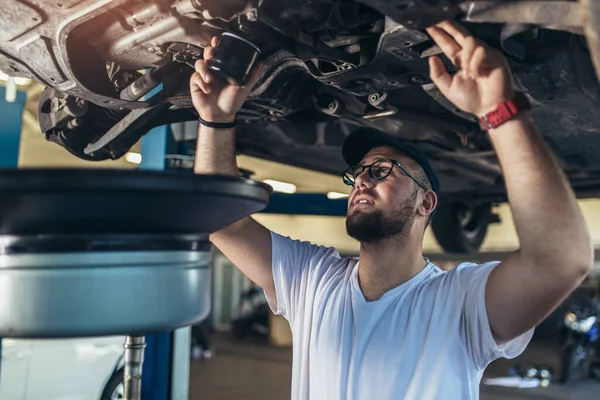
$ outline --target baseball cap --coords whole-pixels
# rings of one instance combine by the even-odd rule
[[[433,190],[439,197],[440,184],[437,175],[430,164],[428,158],[425,154],[408,143],[402,140],[394,138],[374,128],[360,128],[350,133],[346,138],[343,144],[342,151],[342,155],[345,161],[350,167],[359,164],[366,154],[374,148],[384,146],[389,146],[403,151],[416,161],[423,169],[429,179]]]

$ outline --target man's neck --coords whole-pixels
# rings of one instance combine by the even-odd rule
[[[391,238],[376,244],[361,244],[358,276],[360,288],[366,301],[373,301],[377,300],[390,290],[401,285],[415,276],[425,267],[426,263],[422,253],[422,239],[417,235],[409,235],[409,237],[399,238]]]

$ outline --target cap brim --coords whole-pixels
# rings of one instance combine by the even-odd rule
[[[378,147],[387,146],[393,147],[405,152],[410,156],[419,162],[423,156],[417,153],[414,148],[401,142],[396,140],[385,134],[376,130],[364,129],[358,129],[348,135],[343,145],[342,151],[342,155],[346,163],[350,166],[357,165],[371,149]]]

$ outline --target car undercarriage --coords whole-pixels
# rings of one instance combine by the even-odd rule
[[[345,168],[340,149],[345,136],[357,126],[371,126],[408,140],[428,154],[442,182],[442,202],[433,223],[434,231],[446,251],[472,251],[481,244],[488,224],[494,220],[490,204],[507,201],[501,171],[490,142],[474,117],[452,107],[429,79],[428,57],[442,54],[423,28],[448,18],[460,19],[475,35],[508,56],[518,90],[525,92],[534,106],[533,117],[561,163],[579,199],[600,195],[600,88],[595,68],[600,43],[597,30],[600,6],[591,1],[326,0],[225,0],[217,1],[181,0],[3,0],[0,16],[0,70],[12,77],[31,77],[47,87],[39,102],[39,121],[46,138],[85,160],[96,161],[121,158],[151,127],[196,119],[188,89],[194,61],[200,58],[211,37],[229,31],[254,43],[261,51],[261,77],[238,116],[237,149],[240,153],[336,175]],[[175,138],[193,143],[196,135]],[[451,62],[443,60],[452,73]]]

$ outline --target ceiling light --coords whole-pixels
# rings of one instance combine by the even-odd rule
[[[331,200],[346,198],[350,196],[347,194],[336,192],[328,192],[327,194],[327,198]]]
[[[139,165],[142,161],[142,155],[139,153],[131,152],[129,152],[125,154],[125,160],[130,163]]]
[[[16,77],[14,78],[13,78],[16,84],[22,86],[26,86],[30,84],[32,80],[30,78]]]
[[[296,192],[297,188],[294,184],[267,179],[267,180],[262,181],[265,183],[269,185],[273,188],[274,191],[279,192],[290,194],[292,194]]]
[[[16,77],[17,78],[12,78],[17,85],[22,86],[26,86],[30,84],[32,80],[28,78]],[[0,81],[8,81],[10,77],[2,72],[0,70]]]
[[[8,79],[5,85],[5,101],[8,103],[15,103],[17,99],[18,95],[17,85],[16,84],[13,79]]]

